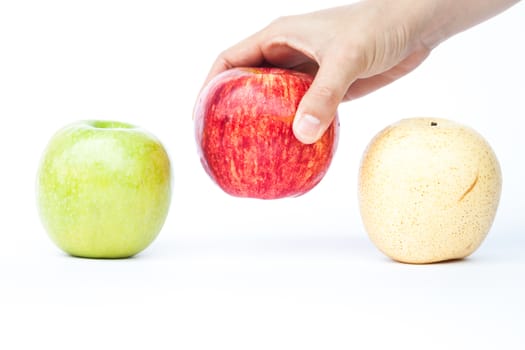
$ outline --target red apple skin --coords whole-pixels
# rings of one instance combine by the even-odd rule
[[[218,75],[202,90],[196,104],[194,118],[197,146],[202,165],[211,178],[227,193],[234,196],[267,199],[273,199],[298,196],[306,193],[319,183],[326,173],[336,150],[339,132],[339,125],[337,112],[333,122],[318,142],[307,145],[302,143],[295,138],[292,129],[292,124],[299,102],[311,84],[312,76],[295,71],[276,68],[233,68]]]

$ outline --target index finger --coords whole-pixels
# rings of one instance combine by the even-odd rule
[[[247,38],[222,52],[216,59],[211,68],[205,80],[204,86],[214,77],[218,74],[229,69],[236,67],[248,67],[259,66],[265,62],[265,58],[259,40],[259,36],[256,34]]]

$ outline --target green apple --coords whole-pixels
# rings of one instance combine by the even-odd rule
[[[171,196],[171,166],[166,150],[157,138],[145,130],[129,124],[112,121],[79,121],[64,127],[53,136],[44,153],[37,175],[37,203],[42,223],[52,240],[63,250],[73,256],[96,258],[121,258],[133,256],[147,247],[156,237],[164,224],[169,208]]]

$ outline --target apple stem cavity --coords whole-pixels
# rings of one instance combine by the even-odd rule
[[[94,120],[95,121],[90,121],[88,124],[92,127],[96,129],[132,129],[136,127],[134,125],[122,122],[114,121]]]

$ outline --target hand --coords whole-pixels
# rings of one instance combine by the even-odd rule
[[[338,8],[334,8],[303,15],[279,18],[264,29],[222,53],[212,67],[207,80],[224,70],[240,66],[249,66],[272,65],[304,71],[315,76],[313,84],[300,103],[294,122],[294,133],[299,140],[305,143],[313,143],[322,135],[333,119],[339,103],[360,97],[392,82],[411,71],[428,56],[430,49],[418,40],[417,27],[419,22],[413,20],[407,21],[407,15],[397,5],[382,1],[367,1]]]
[[[293,126],[296,137],[304,143],[313,143],[320,138],[334,117],[339,103],[363,96],[396,80],[415,69],[429,54],[438,43],[457,32],[482,20],[490,14],[510,5],[517,0],[495,0],[480,5],[478,0],[397,0],[366,0],[350,5],[299,15],[279,18],[260,31],[221,53],[210,70],[206,82],[222,71],[235,67],[270,65],[299,70],[315,76],[312,85],[299,104]],[[469,12],[469,4],[474,10]]]

